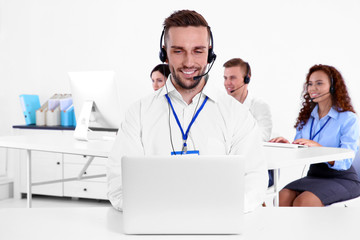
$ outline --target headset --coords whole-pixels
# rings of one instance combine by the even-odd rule
[[[214,43],[213,36],[211,30],[212,29],[208,26],[209,31],[210,35],[210,38],[211,46],[208,50],[208,55],[207,62],[210,63],[216,60],[216,55],[213,50],[214,48]],[[167,58],[167,54],[165,49],[163,47],[163,39],[165,32],[165,26],[164,28],[161,35],[160,42],[160,48],[159,57],[161,61],[162,62],[164,63],[165,62]]]
[[[245,77],[244,78],[244,84],[249,84],[250,80],[249,71],[250,73],[250,66],[247,61],[246,63],[245,61],[247,68],[247,72]]]
[[[314,98],[310,98],[310,102],[311,102],[315,99],[319,98],[325,95],[331,93],[329,94],[333,95],[335,94],[334,79],[333,79],[331,71],[329,69],[329,76],[331,84],[330,87],[329,92],[326,93],[321,95]],[[307,87],[308,89],[308,84]]]
[[[335,91],[334,85],[334,81],[331,73],[330,71],[330,77],[331,85],[329,91],[331,95],[334,95]]]

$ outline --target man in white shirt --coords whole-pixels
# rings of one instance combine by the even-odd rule
[[[160,46],[164,36],[164,45],[160,51],[160,60],[169,64],[171,73],[164,87],[153,94],[140,100],[130,107],[121,126],[112,152],[109,157],[108,176],[108,197],[115,208],[121,210],[122,206],[121,175],[121,157],[125,155],[162,155],[194,153],[204,155],[246,155],[245,211],[250,211],[261,205],[264,199],[268,178],[266,161],[262,154],[260,132],[256,122],[248,110],[234,99],[218,91],[212,86],[212,82],[208,77],[206,70],[208,63],[212,66],[216,57],[213,51],[213,41],[211,31],[205,19],[195,11],[184,10],[175,12],[165,20]]]
[[[250,82],[251,74],[251,70],[250,65],[246,62],[239,58],[233,58],[224,63],[224,85],[227,93],[243,104],[248,107],[251,113],[257,122],[260,128],[263,141],[269,141],[271,137],[272,127],[272,122],[271,113],[269,105],[259,98],[255,98],[252,94],[248,89],[248,85]],[[270,180],[269,182],[269,186],[273,185],[272,178],[272,174],[269,175]]]

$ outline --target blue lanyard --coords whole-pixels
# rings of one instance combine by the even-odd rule
[[[313,140],[321,131],[326,125],[329,121],[330,119],[330,117],[328,117],[328,118],[324,125],[316,132],[314,136],[312,136],[312,131],[314,120],[314,118],[312,118],[312,121],[310,131],[310,140]]]
[[[191,126],[192,126],[200,112],[203,108],[208,99],[208,97],[207,95],[203,102],[199,109],[198,109],[196,113],[193,117],[185,133],[184,132],[177,115],[173,107],[171,100],[168,95],[169,94],[165,94],[166,97],[172,109],[173,113],[173,114],[180,129],[182,134],[183,142],[183,148],[186,153],[187,149],[187,145],[186,143]]]

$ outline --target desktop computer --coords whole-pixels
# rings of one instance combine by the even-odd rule
[[[92,131],[101,132],[96,134],[96,138],[103,134],[108,136],[107,132],[116,133],[121,124],[123,113],[120,106],[118,90],[116,82],[116,76],[114,71],[85,71],[81,72],[69,72],[70,83],[71,91],[73,99],[75,115],[77,124],[75,129],[74,136],[76,139],[85,141],[89,139],[88,133]]]

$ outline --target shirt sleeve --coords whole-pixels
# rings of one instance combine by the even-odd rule
[[[352,115],[346,119],[341,127],[340,132],[341,130],[340,137],[340,148],[344,148],[353,150],[356,156],[356,154],[358,150],[359,138],[359,121],[356,115]],[[335,161],[334,165],[332,167],[329,163],[328,165],[329,167],[336,170],[346,170],[350,168],[352,164],[353,160],[353,158],[348,158],[350,159],[339,160]]]
[[[139,155],[143,154],[143,150],[141,140],[141,131],[140,116],[141,106],[140,101],[132,106],[130,108],[126,114],[125,119],[122,123],[120,128],[112,150],[109,156],[107,167],[108,191],[108,197],[110,201],[114,208],[118,210],[122,210],[122,190],[121,167],[121,157],[127,155]]]
[[[296,140],[302,138],[303,138],[301,130],[299,130],[298,126],[296,130],[296,136],[295,134],[294,140]]]
[[[265,196],[268,184],[268,179],[267,162],[262,150],[261,137],[260,131],[257,123],[249,111],[246,111],[246,115],[241,113],[247,117],[240,123],[242,124],[237,123],[232,141],[230,154],[235,154],[244,155],[246,160],[245,167],[245,212],[249,212],[254,210],[261,205],[264,201]]]
[[[271,136],[272,130],[272,118],[271,114],[270,107],[268,104],[260,100],[253,100],[255,101],[253,105],[250,109],[251,112],[257,122],[260,129],[261,135],[263,141],[269,141]]]

